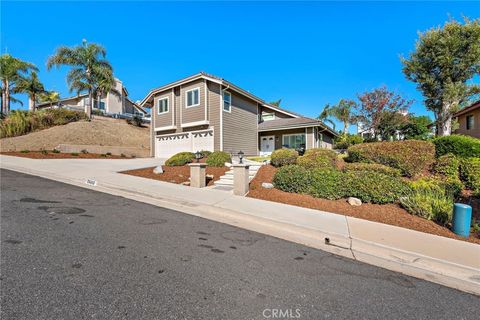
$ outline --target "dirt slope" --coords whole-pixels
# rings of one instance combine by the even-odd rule
[[[66,124],[68,125],[58,126],[21,136],[9,138],[0,139],[0,152],[8,151],[35,150],[51,150],[60,144],[91,145],[119,146],[128,147],[133,147],[149,149],[149,127],[140,128],[127,124],[124,120],[96,118],[90,122],[82,121]]]

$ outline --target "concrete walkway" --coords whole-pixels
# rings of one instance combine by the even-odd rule
[[[161,159],[72,159],[42,160],[5,156],[0,156],[1,168],[22,172],[39,176],[168,208],[281,238],[420,278],[480,295],[480,245],[470,243],[331,213],[249,198],[235,196],[227,192],[211,189],[199,189],[117,173],[121,171],[163,164]]]

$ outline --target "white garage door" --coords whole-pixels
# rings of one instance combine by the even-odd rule
[[[193,152],[205,150],[206,151],[214,151],[213,138],[213,129],[207,129],[209,130],[204,130],[158,136],[156,137],[155,146],[155,156],[158,158],[168,158],[176,153],[188,151],[189,152]]]

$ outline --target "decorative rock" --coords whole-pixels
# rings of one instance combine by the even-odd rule
[[[206,178],[209,179],[213,179],[214,177],[214,175],[210,174],[206,174]]]
[[[263,182],[262,185],[263,188],[268,189],[273,189],[274,187],[272,183],[269,183]]]
[[[362,205],[362,201],[360,199],[353,197],[349,197],[347,200],[348,203],[353,206],[360,206]]]
[[[227,167],[231,167],[233,165],[231,163],[225,162],[225,166]]]
[[[164,172],[162,166],[158,166],[153,169],[153,173],[158,174],[162,174]]]
[[[181,184],[185,186],[190,186],[190,182],[188,181],[186,181]]]

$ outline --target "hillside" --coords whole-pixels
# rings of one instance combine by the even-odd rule
[[[43,130],[34,132],[26,135],[8,138],[0,139],[0,152],[10,151],[32,150],[52,150],[60,144],[91,145],[119,146],[126,147],[133,147],[149,149],[149,127],[140,128],[127,124],[125,120],[121,120],[97,117],[90,122],[84,121],[73,122],[65,125],[53,127]]]

